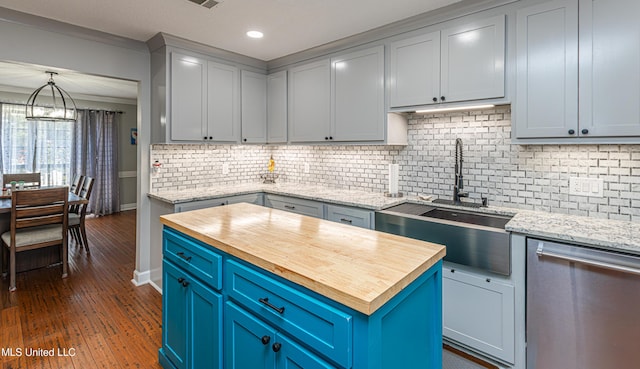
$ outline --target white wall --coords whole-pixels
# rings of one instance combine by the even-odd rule
[[[138,127],[137,168],[137,192],[139,196],[137,201],[136,268],[134,272],[134,283],[147,283],[149,274],[149,236],[150,232],[149,213],[149,201],[146,195],[149,187],[149,166],[139,163],[149,163],[150,111],[150,57],[146,44],[94,31],[33,16],[0,7],[0,60],[63,68],[83,73],[138,81],[137,123]]]

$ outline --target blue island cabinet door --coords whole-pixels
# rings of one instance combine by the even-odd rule
[[[195,280],[190,279],[188,287],[190,288],[189,295],[189,309],[190,355],[188,363],[189,369],[204,369],[202,368],[222,369],[222,345],[223,341],[222,332],[222,296]]]
[[[185,273],[181,271],[170,263],[165,261],[163,265],[163,313],[162,318],[163,350],[168,359],[179,369],[186,369],[187,361],[187,342],[188,312],[188,289],[182,285]]]
[[[274,369],[275,361],[273,346],[275,342],[276,331],[250,314],[231,302],[227,302],[225,306],[225,369]]]
[[[336,369],[338,368],[329,364],[307,350],[280,334],[278,334],[276,338],[276,343],[280,344],[280,348],[276,355],[276,369]]]

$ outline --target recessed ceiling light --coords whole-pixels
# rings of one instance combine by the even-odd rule
[[[262,32],[254,30],[251,30],[246,33],[248,37],[258,39],[263,37],[264,36]]]

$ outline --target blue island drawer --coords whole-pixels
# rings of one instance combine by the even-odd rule
[[[209,286],[217,290],[221,290],[222,286],[222,256],[212,251],[212,248],[176,231],[165,228],[163,232],[163,257],[173,262]]]
[[[271,323],[279,330],[286,332],[295,337],[312,349],[332,360],[344,367],[349,369],[352,365],[352,316],[290,287],[258,271],[231,260],[227,260],[225,267],[225,290],[231,298],[263,319]]]

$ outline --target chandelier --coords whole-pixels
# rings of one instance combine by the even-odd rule
[[[46,71],[50,76],[49,81],[44,85],[34,91],[30,96],[27,102],[25,115],[27,120],[52,121],[77,121],[77,114],[75,102],[67,92],[54,83],[53,76],[59,74],[55,72]]]

